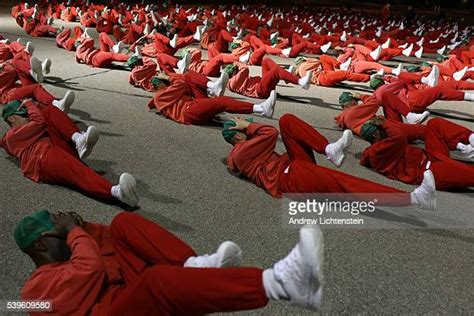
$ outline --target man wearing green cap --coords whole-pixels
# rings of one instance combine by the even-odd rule
[[[437,190],[445,190],[470,187],[474,186],[474,167],[450,158],[450,151],[456,150],[466,159],[474,159],[474,134],[471,130],[442,118],[435,118],[428,121],[427,125],[411,125],[394,122],[380,117],[376,117],[363,124],[360,136],[373,144],[365,149],[361,158],[361,164],[374,169],[380,173],[390,178],[411,184],[419,184],[423,182],[426,176],[423,172],[428,169],[432,172]],[[418,140],[425,140],[425,149],[410,145],[409,143]]]
[[[265,306],[271,300],[282,300],[305,309],[318,310],[322,300],[322,290],[323,235],[318,225],[306,226],[299,231],[299,240],[289,255],[279,261],[272,267],[265,270],[253,267],[238,267],[242,261],[242,252],[238,245],[230,241],[223,242],[214,254],[200,256],[188,245],[162,227],[136,214],[123,212],[115,217],[110,226],[86,222],[74,212],[52,214],[43,209],[24,218],[15,227],[14,237],[19,248],[31,258],[37,267],[21,289],[22,300],[51,300],[52,315],[201,315],[213,313],[257,309]]]
[[[397,193],[387,195],[387,200],[378,199],[380,204],[404,206],[413,204],[425,208],[431,209],[435,207],[434,187],[418,188],[412,193],[405,192],[373,182],[320,166],[316,162],[313,152],[324,154],[336,167],[340,167],[345,157],[345,152],[351,143],[352,137],[350,130],[345,130],[342,137],[334,143],[329,143],[327,139],[311,126],[295,116],[290,114],[284,114],[279,121],[281,136],[287,152],[281,155],[274,151],[279,134],[276,128],[266,125],[245,121],[239,118],[226,122],[222,131],[223,137],[234,146],[227,158],[227,165],[230,170],[241,174],[259,186],[265,188],[273,197],[280,197],[284,193]]]
[[[10,127],[1,140],[1,145],[7,153],[20,161],[20,167],[25,176],[33,181],[71,186],[80,190],[94,197],[107,198],[115,198],[132,206],[136,205],[138,201],[135,191],[136,182],[131,175],[124,173],[120,178],[120,183],[115,186],[86,165],[81,160],[88,156],[99,139],[99,130],[91,125],[86,132],[81,132],[67,115],[55,106],[44,106],[29,100],[22,101],[12,101],[2,109],[2,117]]]

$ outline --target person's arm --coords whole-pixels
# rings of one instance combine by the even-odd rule
[[[46,129],[46,122],[44,117],[41,111],[34,103],[30,101],[26,101],[25,105],[28,111],[29,120],[26,124],[13,128],[10,133],[7,134],[8,136],[5,143],[12,144],[16,144],[31,140],[35,141],[37,136],[41,135]]]

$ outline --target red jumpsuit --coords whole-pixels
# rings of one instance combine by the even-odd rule
[[[385,122],[384,127],[388,134],[387,138],[373,144],[364,150],[361,160],[361,164],[373,168],[380,173],[390,178],[411,184],[419,184],[423,179],[423,173],[428,165],[435,177],[437,190],[444,190],[458,188],[464,188],[474,186],[474,167],[454,160],[449,157],[449,151],[456,149],[457,143],[469,143],[469,136],[473,133],[466,128],[441,118],[436,118],[429,120],[426,126],[422,125],[399,124],[388,121]],[[426,150],[408,144],[412,141],[424,138]]]
[[[76,61],[80,63],[84,63],[90,65],[94,67],[103,68],[110,67],[114,61],[122,62],[126,62],[130,56],[124,54],[109,52],[110,48],[115,44],[104,32],[99,35],[100,51],[94,47],[94,40],[89,38],[81,38],[81,44],[77,47],[76,52]]]
[[[100,198],[111,198],[111,191],[112,184],[83,163],[79,158],[77,153],[71,142],[72,135],[79,131],[67,115],[54,106],[42,106],[41,110],[32,102],[26,102],[30,121],[23,125],[10,128],[2,138],[1,145],[8,154],[20,160],[20,167],[25,176],[34,181],[69,186],[76,188],[89,195]]]
[[[75,27],[74,28],[74,35],[75,36],[71,37],[71,29],[67,28],[56,36],[56,42],[57,46],[65,49],[69,51],[74,51],[76,50],[75,43],[78,39],[83,33],[83,31],[81,27],[77,26]]]
[[[149,104],[149,108],[155,108],[163,115],[179,123],[186,124],[200,125],[207,124],[215,116],[224,112],[232,113],[249,114],[253,113],[253,103],[241,101],[232,98],[223,96],[214,98],[209,98],[206,93],[208,78],[199,74],[192,72],[188,72],[183,75],[174,74],[170,77],[171,85],[157,92]]]
[[[281,136],[288,153],[281,155],[274,151],[278,136],[278,130],[271,126],[251,122],[246,131],[247,141],[235,144],[233,149],[227,158],[227,163],[230,170],[241,173],[260,187],[264,187],[273,197],[281,197],[282,193],[391,193],[390,204],[397,205],[411,205],[411,194],[331,169],[319,166],[316,162],[313,152],[324,153],[326,147],[329,143],[326,138],[305,122],[291,114],[286,114],[280,118],[280,128]]]
[[[38,299],[52,300],[53,312],[72,315],[197,315],[253,309],[263,307],[268,303],[262,280],[262,270],[257,268],[184,268],[183,264],[189,257],[197,255],[192,248],[162,227],[136,214],[123,212],[114,218],[110,226],[91,223],[85,223],[84,227],[75,227],[68,234],[67,243],[72,252],[70,260],[41,266],[34,271],[21,290],[21,298],[25,300]]]

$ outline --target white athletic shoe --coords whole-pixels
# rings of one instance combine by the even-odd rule
[[[142,56],[140,52],[140,48],[137,46],[136,45],[134,51],[133,56],[135,56],[140,59],[142,58]]]
[[[340,40],[343,42],[347,41],[347,35],[346,31],[343,31],[342,35],[340,36]]]
[[[75,99],[75,95],[74,92],[69,90],[69,92],[68,90],[63,98],[59,100],[55,100],[52,102],[54,106],[55,106],[65,113],[68,113],[72,104],[73,103]]]
[[[330,48],[332,43],[330,42],[329,42],[325,44],[321,46],[320,45],[320,50],[324,53],[326,53],[329,49]]]
[[[287,47],[289,48],[282,49],[281,53],[284,57],[288,58],[290,54],[291,50],[291,47]]]
[[[313,75],[313,71],[307,71],[306,75],[298,80],[298,84],[303,88],[301,89],[307,90],[309,89],[311,82],[312,77]]]
[[[76,145],[76,149],[78,154],[81,159],[84,159],[89,156],[93,148],[97,144],[100,134],[99,129],[94,126],[89,126],[85,132],[81,133],[75,133],[73,136],[73,140]]]
[[[113,44],[112,51],[115,53],[120,53],[121,51],[124,47],[124,43],[121,41],[117,42],[114,46]]]
[[[464,68],[454,73],[452,77],[453,77],[454,80],[458,81],[462,80],[464,76],[468,70],[468,68],[466,65]]]
[[[265,117],[269,118],[273,117],[274,109],[276,102],[276,91],[274,90],[272,91],[271,91],[270,95],[264,102],[257,104],[254,105],[254,112],[257,113],[261,114]]]
[[[420,114],[410,112],[407,114],[406,119],[408,124],[420,124],[424,122],[429,116],[431,114],[427,111],[422,112],[424,113],[418,113]]]
[[[424,171],[424,177],[422,182],[411,194],[411,200],[413,205],[416,205],[423,209],[432,210],[436,210],[436,188],[435,179],[433,173],[429,170]]]
[[[406,44],[400,45],[399,44],[398,48],[406,49],[408,47],[408,43],[404,43]]]
[[[264,270],[264,286],[267,293],[273,293],[271,298],[288,300],[292,304],[306,309],[317,310],[321,305],[323,289],[323,276],[322,272],[323,262],[323,235],[319,226],[314,225],[312,226],[304,226],[300,230],[298,243],[287,256],[275,264],[273,269]]]
[[[178,72],[182,74],[186,72],[191,61],[191,56],[187,50],[181,60],[179,60],[177,64],[178,70]]]
[[[36,57],[32,57],[30,60],[30,69],[31,67],[30,73],[34,80],[39,83],[42,83],[44,79],[43,74],[42,65],[41,61],[37,58]]]
[[[92,38],[91,35],[90,36],[92,30],[90,29],[92,28],[88,28],[86,27],[83,34],[82,33],[82,37],[88,38]]]
[[[446,45],[441,48],[437,50],[437,52],[439,55],[443,55],[446,50],[447,46]]]
[[[423,54],[423,48],[422,45],[419,49],[419,50],[416,51],[414,55],[416,56],[414,57],[421,58]]]
[[[374,75],[375,76],[384,76],[385,72],[384,73],[384,68],[379,68],[381,69],[377,71]]]
[[[385,43],[382,44],[382,49],[387,49],[389,48],[391,43],[391,39],[389,38],[388,38]]]
[[[178,36],[176,33],[170,41],[169,44],[172,48],[176,48]]]
[[[407,57],[410,57],[411,53],[412,53],[413,47],[414,46],[412,42],[409,46],[402,51],[402,54]]]
[[[369,54],[374,61],[377,61],[380,57],[382,51],[382,47],[380,46],[378,46],[375,50],[369,53]]]
[[[206,254],[201,256],[191,257],[187,259],[183,266],[189,268],[215,268],[236,267],[240,266],[242,262],[242,252],[240,247],[235,243],[231,241],[224,241],[219,247],[216,253],[210,255]]]
[[[273,32],[275,33],[270,34],[270,41],[273,41],[277,39],[279,35],[279,33],[277,32]]]
[[[248,64],[251,54],[251,53],[250,49],[248,52],[244,54],[239,57],[239,61],[243,63]]]
[[[397,67],[397,68],[392,69],[392,74],[396,76],[399,76],[403,69],[403,65],[400,63]]]
[[[351,64],[352,60],[352,59],[350,56],[345,62],[340,64],[339,68],[342,70],[347,71],[349,68]]]
[[[145,36],[149,35],[151,31],[151,26],[148,24],[146,24],[143,32]]]
[[[34,51],[34,46],[32,42],[28,41],[26,45],[25,50],[27,52],[32,56]]]
[[[221,74],[220,78],[213,82],[211,81],[208,82],[208,86],[207,91],[209,95],[216,97],[220,97],[224,95],[227,84],[229,81],[229,75],[224,70]]]
[[[193,35],[193,39],[199,42],[201,41],[204,28],[204,26],[200,26],[202,25],[198,26],[197,26],[195,34]]]
[[[296,69],[296,66],[294,65],[290,65],[290,66],[287,71],[292,74],[294,74]]]
[[[353,134],[351,130],[345,129],[340,139],[333,143],[328,144],[325,149],[327,159],[331,161],[336,167],[340,167],[344,161],[345,155],[346,150],[351,146],[353,138]]]
[[[421,82],[426,84],[431,87],[435,87],[438,83],[439,77],[439,69],[437,65],[436,65],[434,66],[433,66],[431,71],[428,76],[421,78]]]
[[[463,144],[458,144],[458,146],[460,156],[461,156],[466,159],[473,159],[474,157],[474,147],[470,144],[467,145]],[[461,145],[463,146],[459,146],[459,145]]]
[[[46,58],[42,63],[42,70],[43,74],[49,74],[50,72],[51,65],[52,63],[50,59],[48,58]]]
[[[119,184],[112,187],[111,192],[112,196],[118,200],[132,207],[137,206],[139,199],[136,193],[136,182],[135,178],[131,175],[127,173],[123,173],[120,177]]]

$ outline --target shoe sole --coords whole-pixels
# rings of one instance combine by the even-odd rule
[[[35,80],[40,83],[43,81],[42,70],[42,64],[40,60],[35,57],[32,57],[30,60],[30,64],[31,70],[34,74]]]
[[[72,104],[73,103],[75,99],[75,95],[73,91],[68,91],[65,96],[64,103],[64,112],[68,113]]]
[[[271,105],[271,110],[267,117],[270,118],[272,118],[274,114],[274,110],[276,102],[276,92],[277,91],[273,90],[270,95],[270,98],[272,98],[273,102],[271,103],[272,107]]]
[[[87,148],[81,156],[81,159],[84,159],[89,156],[93,148],[97,143],[100,135],[98,128],[94,126],[90,126],[87,130],[86,148]]]
[[[225,72],[223,72],[220,79],[221,79],[222,83],[222,89],[219,94],[219,96],[223,96],[225,93],[225,92],[229,78],[228,74]]]
[[[50,72],[51,65],[52,63],[50,59],[45,59],[45,62],[44,67],[42,64],[42,69],[44,73],[45,74],[49,74]]]
[[[121,189],[123,190],[124,194],[128,200],[128,205],[133,207],[137,205],[138,203],[138,198],[135,191],[136,186],[136,182],[135,178],[131,175],[127,173],[123,173],[120,178],[119,183]]]
[[[238,245],[231,241],[224,241],[219,247],[217,252],[219,255],[219,268],[228,267],[236,267],[242,265],[242,253],[241,249]]]

